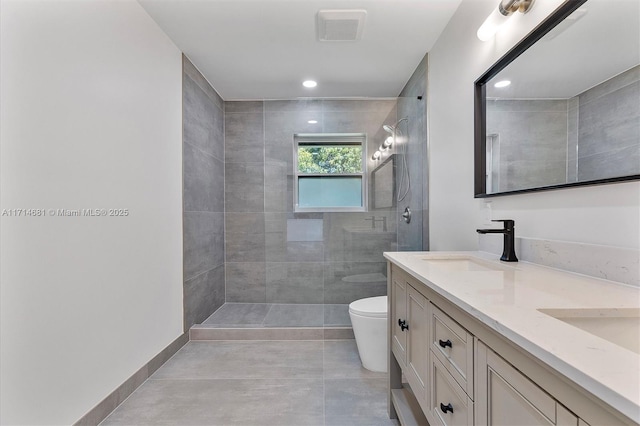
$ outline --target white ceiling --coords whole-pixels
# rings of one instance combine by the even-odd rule
[[[300,97],[394,97],[398,95],[423,57],[432,47],[462,0],[137,0],[180,49],[187,55],[225,100],[290,99]],[[355,42],[320,42],[316,40],[316,13],[322,9],[365,9],[367,13],[362,39]],[[318,87],[306,90],[301,84],[304,79],[318,80]]]

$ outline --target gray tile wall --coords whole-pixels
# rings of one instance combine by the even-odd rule
[[[426,54],[403,89],[398,100],[398,118],[408,117],[408,121],[401,123],[399,127],[406,137],[399,138],[399,143],[405,145],[396,147],[396,151],[399,155],[396,180],[399,184],[402,178],[405,163],[402,157],[406,156],[406,165],[408,170],[410,186],[409,191],[404,199],[399,202],[397,214],[398,228],[398,249],[402,251],[423,250],[428,250],[429,243],[428,222],[428,191],[427,132],[426,108],[427,98],[427,75],[428,58]],[[408,225],[400,218],[406,207],[410,207],[412,214],[412,220]],[[402,196],[405,192],[405,184],[399,189]]]
[[[225,302],[224,192],[225,165],[224,160],[224,104],[221,98],[187,58],[183,56],[183,242],[184,281],[183,294],[185,332],[194,324],[201,323]]]
[[[640,174],[640,65],[629,70],[579,95],[578,134],[579,140],[577,176],[579,181],[584,181],[636,174]]]
[[[568,104],[567,100],[487,100],[487,134],[499,134],[499,191],[507,191],[526,188],[540,187],[564,183],[567,178],[567,156]]]
[[[226,302],[305,303],[347,303],[360,298],[386,294],[385,269],[382,251],[397,250],[397,232],[395,208],[365,213],[293,213],[293,136],[297,133],[367,133],[367,168],[369,173],[376,165],[369,157],[386,137],[381,125],[396,122],[396,100],[305,100],[225,102],[225,164]],[[367,219],[372,216],[380,219],[375,230]],[[387,231],[382,230],[382,217],[386,217]],[[317,120],[318,124],[309,124],[308,120]],[[300,228],[311,232],[299,232]]]

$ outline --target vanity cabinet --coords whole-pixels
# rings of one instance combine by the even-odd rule
[[[392,417],[398,416],[402,425],[411,424],[436,426],[471,425],[509,426],[518,425],[536,425],[589,426],[584,419],[593,425],[630,424],[583,392],[541,365],[537,360],[493,331],[449,300],[427,286],[395,264],[390,262],[388,287],[389,301],[389,344],[391,351],[389,358],[389,412]]]
[[[543,390],[508,363],[483,343],[479,341],[477,353],[477,368],[476,375],[479,387],[476,402],[476,424],[481,425],[547,425],[578,426],[578,418]]]
[[[391,320],[393,324],[392,331],[392,353],[401,367],[414,395],[422,409],[426,408],[429,340],[429,302],[426,297],[409,284],[409,277],[398,270],[392,274]]]

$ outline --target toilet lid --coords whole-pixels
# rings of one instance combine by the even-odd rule
[[[372,297],[358,300],[349,304],[349,312],[359,315],[378,318],[387,316],[387,296],[380,296],[376,297]]]

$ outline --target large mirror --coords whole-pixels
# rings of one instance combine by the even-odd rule
[[[475,94],[475,197],[482,197],[640,179],[640,0],[569,0],[476,81]]]

